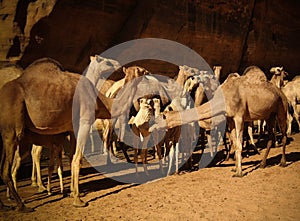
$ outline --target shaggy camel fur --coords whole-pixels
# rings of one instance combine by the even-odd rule
[[[283,87],[282,88],[282,92],[284,93],[288,100],[289,104],[288,123],[288,127],[287,132],[289,134],[291,134],[292,125],[293,117],[294,117],[300,129],[300,124],[299,113],[297,109],[297,105],[300,104],[300,77],[298,76],[296,76],[293,80],[289,82]]]
[[[135,93],[138,80],[133,80],[131,86],[122,91],[122,93],[118,99],[110,99],[97,92],[94,87],[88,79],[82,76],[62,70],[61,65],[56,61],[49,59],[41,59],[28,66],[21,77],[4,85],[0,93],[0,105],[3,109],[0,113],[0,131],[3,142],[1,145],[2,155],[0,167],[1,177],[9,189],[17,204],[18,210],[23,211],[33,211],[30,209],[26,208],[15,189],[11,177],[11,171],[14,154],[19,143],[26,139],[25,129],[38,134],[51,135],[65,132],[74,133],[77,139],[76,147],[72,141],[71,150],[72,161],[71,170],[71,196],[74,197],[74,206],[87,206],[79,197],[79,180],[80,162],[82,158],[85,144],[90,128],[96,117],[105,119],[117,117],[127,111]],[[113,103],[117,102],[120,106],[112,111]],[[132,76],[126,76],[129,80],[135,78]]]
[[[235,176],[241,177],[242,175],[241,159],[242,145],[242,137],[244,125],[244,122],[261,119],[265,119],[267,121],[268,129],[268,139],[267,150],[261,163],[261,167],[265,167],[268,154],[271,147],[274,143],[275,138],[274,134],[275,122],[276,117],[281,130],[283,139],[282,138],[283,148],[280,166],[286,166],[285,150],[287,137],[286,136],[287,100],[283,93],[275,86],[269,82],[264,80],[263,76],[254,80],[251,77],[253,70],[248,75],[240,76],[237,74],[230,74],[224,83],[217,90],[212,100],[200,106],[180,112],[175,112],[165,113],[165,120],[161,118],[157,120],[157,124],[153,125],[150,129],[150,131],[157,129],[170,128],[195,121],[199,121],[199,123],[209,128],[220,123],[225,119],[225,114],[231,130],[235,130],[233,141],[235,144],[236,149],[235,153],[236,157],[236,172]]]

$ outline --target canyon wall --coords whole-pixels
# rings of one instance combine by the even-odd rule
[[[115,45],[133,39],[150,37],[174,40],[191,48],[201,55],[210,65],[223,65],[223,78],[230,72],[241,71],[248,65],[258,65],[267,73],[271,66],[283,65],[287,71],[291,73],[290,77],[300,71],[300,65],[297,61],[300,56],[300,15],[299,11],[300,2],[296,0],[233,0],[229,1],[219,0],[117,0],[89,0],[85,1],[75,0],[1,0],[0,5],[1,26],[0,43],[0,62],[18,62],[23,68],[38,58],[45,57],[51,57],[61,62],[66,69],[78,72],[82,72],[88,64],[90,55],[98,54]],[[177,70],[173,65],[165,65],[165,67],[156,67],[154,71],[163,68],[162,72],[173,72]]]

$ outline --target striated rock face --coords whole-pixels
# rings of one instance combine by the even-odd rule
[[[24,67],[36,59],[47,56],[56,59],[62,63],[65,68],[78,72],[82,72],[88,64],[90,55],[99,54],[108,48],[122,42],[138,38],[152,37],[170,39],[186,45],[200,54],[211,66],[218,65],[223,65],[222,73],[241,71],[247,66],[254,64],[260,66],[266,73],[271,66],[283,65],[289,73],[299,73],[300,65],[297,61],[300,56],[300,16],[299,11],[300,2],[293,0],[274,0],[270,1],[254,0],[233,0],[229,1],[219,0],[127,0],[90,0],[86,1],[74,0],[2,0],[0,4],[1,27],[4,27],[4,32],[0,32],[0,61],[17,60]],[[177,71],[177,66],[164,65],[163,73],[173,73]],[[155,72],[160,69],[159,63],[152,62],[147,68]]]

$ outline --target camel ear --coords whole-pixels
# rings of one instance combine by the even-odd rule
[[[276,67],[273,67],[270,69],[270,73],[274,74],[276,71]]]
[[[126,67],[123,67],[122,69],[125,75],[127,75],[127,71]]]
[[[97,58],[94,56],[90,56],[90,60],[91,62],[95,60]]]

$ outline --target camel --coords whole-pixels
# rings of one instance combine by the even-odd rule
[[[149,123],[151,119],[154,115],[153,104],[153,100],[147,97],[143,97],[139,99],[139,110],[136,116],[134,116],[129,120],[128,124],[131,124],[133,133],[137,136],[134,137],[134,159],[136,170],[136,175],[138,175],[138,153],[139,147],[137,146],[141,146],[141,155],[144,171],[148,177],[149,175],[147,168],[147,146],[150,138],[149,127]]]
[[[33,162],[32,171],[32,176],[31,178],[32,182],[32,186],[39,186],[38,192],[42,192],[46,190],[48,191],[48,195],[51,195],[51,181],[52,175],[54,168],[54,159],[57,159],[58,172],[60,184],[61,192],[63,195],[64,187],[63,189],[62,170],[62,145],[67,142],[70,142],[66,138],[66,134],[54,135],[41,135],[33,133],[29,131],[26,131],[25,134],[27,138],[26,140],[22,140],[19,144],[15,153],[14,159],[12,167],[12,178],[15,189],[17,190],[16,179],[18,170],[21,164],[21,160],[25,158],[30,153],[31,145],[32,147],[31,153]],[[41,176],[40,163],[41,152],[43,146],[44,146],[50,149],[50,157],[48,169],[48,181],[47,188],[45,188],[42,182]],[[9,188],[7,188],[7,197],[10,198]]]
[[[38,192],[42,192],[46,190],[46,189],[43,185],[41,177],[40,166],[40,161],[42,146],[33,145],[31,153],[33,161],[32,174],[32,186],[37,186],[39,187]],[[8,67],[1,68],[0,71],[0,88],[1,88],[7,83],[21,76],[23,72],[23,69],[17,66],[6,66]],[[20,157],[19,146],[17,151],[16,151],[13,164],[12,175],[13,180],[15,188],[17,189],[16,186],[17,186],[16,181],[17,172],[21,162],[21,158],[23,158],[28,154],[24,152],[24,156]],[[52,171],[50,168],[54,167],[54,161],[52,164],[51,161],[49,166],[48,185],[48,192],[50,195],[50,182]],[[50,159],[59,158],[60,153],[56,151],[51,155],[50,154]],[[61,187],[61,191],[63,191],[62,179],[61,172],[61,167],[58,168],[59,172],[59,175]],[[10,198],[9,189],[7,189],[7,197]],[[34,175],[37,174],[37,177]],[[58,150],[58,148],[55,149]],[[53,151],[53,149],[50,150]],[[60,163],[57,164],[60,165]]]
[[[23,75],[19,78],[4,85],[0,92],[0,105],[2,108],[0,115],[0,131],[2,140],[1,145],[2,155],[0,167],[1,176],[16,201],[18,210],[25,212],[32,211],[32,209],[26,207],[14,187],[11,176],[11,171],[14,154],[19,143],[26,139],[26,135],[23,131],[28,130],[34,133],[44,135],[53,135],[68,132],[76,135],[76,147],[72,141],[71,150],[71,156],[73,156],[71,166],[71,195],[74,199],[73,205],[77,207],[88,205],[79,198],[79,179],[80,163],[83,154],[85,142],[92,124],[96,118],[110,119],[119,116],[128,110],[132,102],[127,102],[133,99],[138,83],[140,79],[133,80],[134,76],[126,74],[126,82],[130,80],[129,87],[125,88],[117,99],[111,99],[98,92],[92,84],[86,77],[73,73],[64,70],[58,62],[52,59],[46,58],[37,60],[25,69]],[[118,104],[118,108],[113,108],[114,101]],[[138,69],[132,73],[140,72]]]
[[[101,121],[104,126],[103,130],[103,134],[104,152],[109,154],[108,155],[108,162],[112,161],[111,160],[111,151],[113,154],[114,150],[113,146],[116,146],[115,143],[116,140],[112,139],[115,137],[113,127],[117,127],[116,126],[117,123],[119,128],[118,140],[122,141],[125,139],[123,139],[125,131],[125,126],[124,117],[122,117],[117,120],[106,120],[98,119],[96,120],[95,124],[101,124],[97,121]],[[112,84],[110,88],[105,92],[105,95],[110,98],[115,98],[120,90],[125,84],[125,78],[122,78],[122,79]],[[132,75],[134,74],[138,74],[134,77],[141,77],[138,75],[146,75],[150,73],[145,69],[141,67],[137,66],[132,66],[127,69],[123,66],[123,72],[131,73]],[[124,149],[122,149],[125,157],[126,158],[129,163],[131,161],[130,160],[127,153]],[[135,70],[139,70],[137,73],[131,72]]]
[[[207,128],[211,128],[225,120],[225,115],[231,131],[235,131],[232,136],[235,148],[236,162],[235,177],[243,177],[241,162],[242,142],[242,135],[245,122],[261,119],[266,119],[268,127],[268,138],[267,149],[260,165],[262,168],[266,166],[266,160],[271,147],[274,143],[274,138],[275,119],[277,118],[282,134],[282,142],[283,146],[280,166],[286,166],[286,161],[285,152],[287,136],[286,137],[287,100],[283,93],[278,88],[268,81],[264,80],[265,77],[263,73],[254,79],[252,75],[255,74],[256,70],[261,70],[257,67],[248,68],[249,74],[241,76],[237,74],[230,74],[223,84],[217,90],[213,98],[208,102],[200,106],[180,112],[175,112],[165,113],[165,119],[161,118],[157,119],[157,123],[150,128],[150,132],[156,129],[171,128],[195,121]]]
[[[0,88],[2,88],[6,83],[19,77],[22,75],[22,71],[23,71],[20,67],[16,66],[6,66],[8,67],[1,68],[0,71]]]
[[[273,67],[270,69],[270,73],[273,74],[273,75],[270,81],[279,88],[281,88],[284,84],[284,78],[289,74],[285,71],[284,71],[283,67]]]
[[[295,76],[292,81],[288,82],[283,88],[282,86],[282,92],[284,93],[288,100],[289,104],[288,123],[288,125],[287,134],[291,134],[292,125],[293,117],[294,117],[300,129],[300,124],[299,113],[297,109],[297,105],[300,104],[300,78],[299,76]]]

